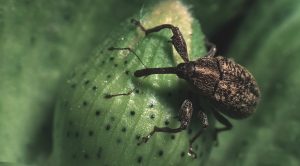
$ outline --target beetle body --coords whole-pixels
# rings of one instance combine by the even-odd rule
[[[252,114],[255,110],[255,108],[259,100],[260,94],[257,84],[254,78],[250,72],[242,66],[236,63],[232,60],[224,57],[219,56],[215,57],[211,56],[206,56],[195,61],[191,61],[187,63],[182,63],[177,66],[178,69],[177,76],[186,80],[194,86],[202,96],[208,97],[215,107],[224,114],[232,118],[239,119],[245,118]]]

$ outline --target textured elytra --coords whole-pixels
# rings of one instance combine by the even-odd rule
[[[236,63],[233,60],[218,56],[217,58],[220,68],[220,80],[217,87],[215,91],[214,97],[219,104],[219,110],[223,113],[233,118],[237,118],[238,119],[247,117],[253,113],[259,101],[260,97],[260,91],[257,84],[255,79],[252,75],[247,69]]]
[[[186,63],[179,64],[176,68],[178,70],[176,74],[181,78],[185,79],[195,87],[200,94],[209,98],[216,110],[221,112],[228,116],[238,119],[245,118],[252,114],[255,110],[260,98],[260,92],[257,84],[255,79],[252,75],[247,69],[236,63],[232,60],[221,56],[214,57],[214,54],[199,59],[195,61],[191,61]]]
[[[260,92],[257,84],[255,79],[252,75],[247,69],[231,60],[221,56],[213,57],[209,56],[198,59],[194,64],[194,67],[188,77],[184,77],[196,87],[202,95],[207,96],[212,102],[217,110],[220,111],[226,115],[237,119],[246,118],[254,112],[257,105],[259,101],[260,96]]]
[[[189,139],[197,132],[201,129],[199,124],[196,119],[189,129],[179,134],[159,134],[154,136],[146,145],[136,146],[140,139],[152,129],[154,125],[161,126],[178,127],[179,124],[175,118],[180,108],[181,103],[186,97],[189,91],[184,83],[172,76],[167,76],[147,78],[139,80],[134,78],[132,74],[136,70],[143,67],[137,59],[129,51],[112,51],[106,50],[112,46],[130,46],[140,57],[147,66],[153,66],[174,65],[175,62],[170,57],[172,54],[172,46],[167,42],[170,36],[169,32],[161,32],[158,37],[146,38],[137,31],[136,27],[127,22],[121,27],[124,28],[123,32],[112,36],[105,42],[96,56],[92,57],[90,61],[76,69],[67,83],[66,92],[62,97],[63,99],[58,106],[56,118],[56,134],[55,149],[54,155],[58,155],[60,159],[57,163],[60,165],[137,165],[182,165],[187,164],[194,165],[198,165],[206,160],[208,156],[213,142],[211,129],[208,129],[203,136],[194,144],[194,148],[198,155],[198,159],[194,160],[187,155],[188,145]],[[128,96],[123,96],[110,99],[105,99],[105,94],[110,93],[125,92],[132,89],[135,86],[139,87],[134,93]],[[196,22],[191,24],[195,30],[191,39],[199,49],[199,43],[197,38],[201,37],[199,26]],[[210,122],[212,127],[214,122]],[[148,18],[144,20],[152,20]]]

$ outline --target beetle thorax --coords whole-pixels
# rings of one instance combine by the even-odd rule
[[[210,58],[205,57],[201,58],[196,61],[191,61],[187,63],[180,64],[177,66],[178,70],[178,71],[177,75],[181,78],[185,79],[186,80],[192,84],[198,89],[201,94],[211,97],[213,97],[216,86],[217,86],[220,79],[220,70],[219,70],[217,61],[213,58]]]

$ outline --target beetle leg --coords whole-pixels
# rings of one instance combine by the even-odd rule
[[[133,88],[133,89],[129,91],[124,93],[120,93],[110,94],[108,93],[104,95],[104,98],[108,99],[119,96],[127,96],[131,94],[135,91],[138,92],[138,89],[137,88]]]
[[[160,127],[154,126],[154,129],[146,136],[141,138],[143,139],[137,144],[139,145],[143,143],[146,143],[151,137],[154,133],[158,132],[175,133],[179,132],[186,129],[188,126],[191,120],[193,110],[192,106],[192,102],[190,100],[186,99],[181,106],[181,108],[179,112],[179,120],[181,124],[178,128]]]
[[[202,134],[204,128],[205,129],[207,128],[209,124],[208,125],[208,120],[207,116],[204,112],[200,111],[199,113],[198,111],[198,118],[200,118],[200,122],[201,122],[202,129],[198,131],[194,137],[192,137],[192,138],[189,142],[189,148],[188,155],[192,156],[193,158],[197,158],[197,154],[193,151],[192,145],[197,138]]]
[[[216,45],[210,42],[206,39],[205,42],[206,46],[210,49],[209,50],[205,56],[210,56],[214,57],[215,56],[217,51],[216,46]]]
[[[214,137],[215,135],[216,145],[218,145],[218,134],[223,131],[226,131],[232,129],[233,126],[232,126],[231,122],[220,113],[217,111],[213,110],[213,112],[212,110],[213,114],[218,121],[225,126],[221,128],[216,128],[215,130]]]
[[[147,35],[151,33],[157,32],[163,29],[169,29],[172,31],[173,35],[171,38],[171,41],[176,50],[181,57],[184,61],[185,62],[189,62],[188,54],[187,49],[186,43],[182,34],[178,27],[174,26],[171,24],[164,24],[160,25],[147,29],[138,21],[134,19],[132,19],[131,22],[137,26],[140,27],[141,30],[145,32],[146,36]]]

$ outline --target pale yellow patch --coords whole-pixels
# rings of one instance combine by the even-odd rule
[[[145,28],[150,28],[158,25],[165,24],[171,24],[178,27],[182,33],[185,39],[187,45],[187,49],[189,53],[191,49],[191,44],[192,24],[193,20],[191,15],[187,7],[179,1],[175,0],[166,0],[164,1],[159,3],[155,6],[153,7],[153,11],[148,15],[144,17],[141,21]],[[173,55],[174,60],[177,64],[183,62],[183,61],[179,55],[173,47]]]

